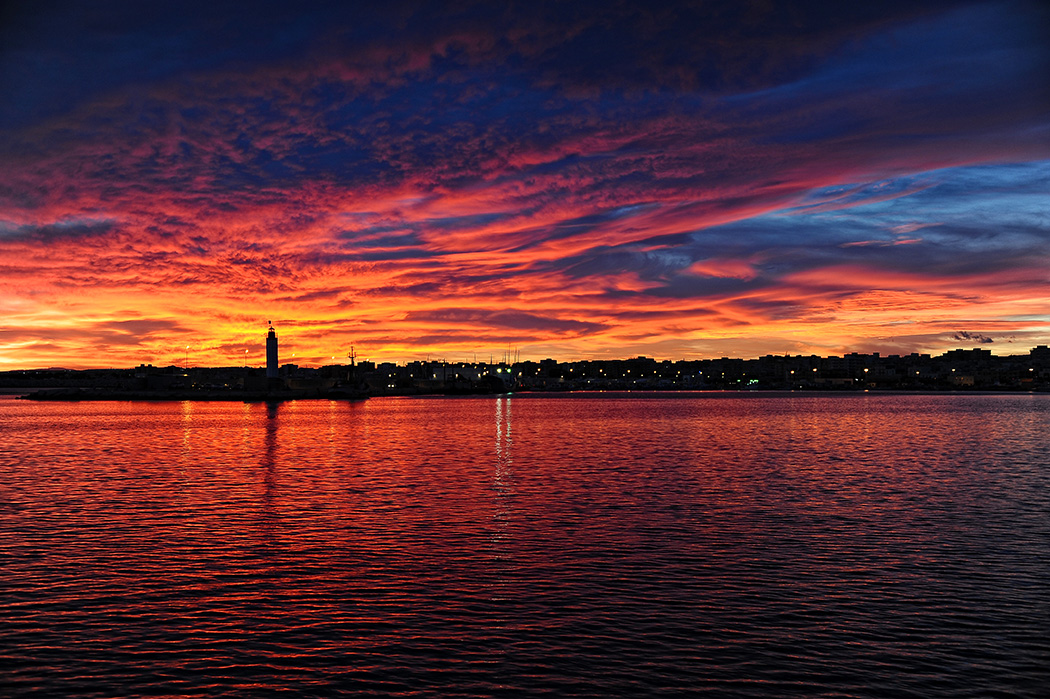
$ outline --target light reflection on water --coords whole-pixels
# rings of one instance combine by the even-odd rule
[[[124,403],[39,404],[0,399],[0,549],[4,602],[0,616],[0,695],[254,695],[280,692],[500,696],[534,693],[585,696],[715,693],[720,696],[987,696],[993,694],[1041,696],[1050,681],[1050,591],[1045,581],[1050,565],[1050,398],[1043,396],[762,396],[647,397],[595,396],[381,399],[358,403],[307,401],[280,404]]]

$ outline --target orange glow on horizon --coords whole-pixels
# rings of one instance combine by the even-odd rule
[[[406,18],[376,17],[389,34],[326,51],[327,39],[262,59],[253,47],[235,61],[224,50],[199,64],[158,61],[156,78],[123,61],[135,51],[104,54],[44,42],[35,60],[48,69],[11,98],[12,115],[0,116],[0,368],[263,365],[266,319],[277,326],[284,360],[315,367],[343,357],[351,344],[374,362],[500,355],[512,347],[525,359],[756,357],[764,354],[933,353],[980,343],[1000,355],[1050,343],[1050,255],[1045,217],[1050,155],[1031,80],[1045,55],[1026,27],[988,16],[1000,32],[962,32],[969,9],[867,24],[847,46],[820,20],[812,29],[827,41],[768,45],[770,61],[741,61],[735,48],[721,57],[727,71],[675,61],[695,49],[693,40],[658,51],[631,49],[610,72],[568,51],[577,30],[607,28],[598,17],[534,33],[426,22],[412,41],[402,41]],[[150,56],[156,43],[119,36]],[[635,37],[634,22],[619,23],[622,38]],[[944,49],[931,59],[930,36]]]

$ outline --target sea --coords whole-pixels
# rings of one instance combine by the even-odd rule
[[[35,402],[0,397],[0,697],[83,697],[1050,697],[1050,394],[702,393],[523,394],[469,397],[388,397],[364,401],[218,402]]]

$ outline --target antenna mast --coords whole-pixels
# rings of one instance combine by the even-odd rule
[[[353,345],[351,345],[351,349],[347,356],[350,360],[350,367],[347,373],[347,380],[352,385],[356,385],[357,378],[356,377],[356,369],[355,367],[356,353]]]

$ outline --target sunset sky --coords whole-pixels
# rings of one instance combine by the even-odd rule
[[[376,361],[488,359],[516,349],[524,359],[756,357],[765,354],[930,353],[977,346],[1016,355],[1050,341],[1050,21],[1040,3],[652,3],[639,2],[232,3],[208,2],[7,3],[0,26],[0,369],[154,364],[235,365],[263,363],[267,320],[278,328],[284,361],[324,365],[350,351]]]

